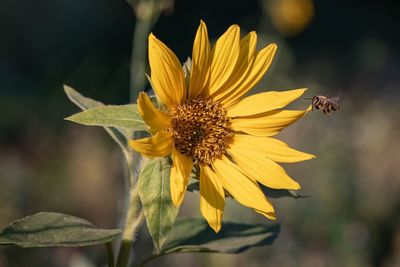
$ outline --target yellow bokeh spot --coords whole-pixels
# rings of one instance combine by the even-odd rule
[[[314,13],[314,5],[312,0],[273,0],[268,3],[268,10],[270,13],[272,21],[279,32],[287,36],[295,36],[303,32],[312,20]]]

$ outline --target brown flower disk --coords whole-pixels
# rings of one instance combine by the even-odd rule
[[[181,153],[193,158],[203,164],[209,165],[215,159],[220,157],[224,154],[227,147],[233,136],[230,119],[226,115],[225,111],[218,102],[207,100],[200,98],[186,100],[183,104],[178,106],[171,111],[172,121],[172,131],[174,135],[175,147]]]

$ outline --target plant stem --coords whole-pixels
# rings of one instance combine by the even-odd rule
[[[136,3],[135,7],[133,7],[136,12],[136,20],[134,32],[133,37],[131,57],[130,74],[130,96],[131,102],[135,102],[138,96],[139,91],[144,90],[145,81],[145,77],[147,48],[147,39],[150,32],[154,24],[158,19],[161,9],[157,1],[153,0],[141,0]],[[141,9],[137,7],[145,7]]]
[[[108,267],[115,267],[115,262],[113,250],[112,244],[113,243],[109,242],[105,244],[107,250],[108,260]]]
[[[116,267],[125,267],[128,265],[132,246],[134,242],[135,238],[135,234],[140,227],[144,219],[144,215],[140,202],[138,191],[138,182],[133,186],[131,187],[130,196],[129,206],[128,210],[124,229],[122,235],[122,239]]]
[[[130,102],[135,103],[140,90],[144,90],[145,80],[146,59],[147,49],[147,38],[153,25],[160,15],[161,9],[157,0],[126,0],[130,4],[136,14],[136,22],[133,36],[131,57],[130,74]],[[138,182],[135,178],[140,171],[144,161],[139,154],[124,150],[124,155],[127,159],[129,170],[129,198],[124,228],[122,234],[122,239],[116,266],[119,267],[128,267],[132,246],[135,240],[135,235],[144,220],[144,214],[142,209],[138,191]]]

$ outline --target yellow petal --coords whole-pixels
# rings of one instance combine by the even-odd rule
[[[192,63],[189,93],[190,98],[195,98],[200,95],[202,91],[205,87],[207,85],[210,71],[211,57],[211,49],[206,25],[202,20],[198,29],[196,35],[193,46],[192,57]]]
[[[232,89],[236,88],[247,76],[250,71],[251,71],[252,67],[256,54],[257,35],[255,32],[251,32],[246,36],[240,40],[240,51],[239,56],[232,74],[227,82],[223,85],[215,92],[213,93],[212,97],[215,102],[233,93]]]
[[[202,214],[209,224],[212,229],[217,233],[221,228],[222,217],[224,208],[225,200],[224,190],[216,175],[210,168],[205,166],[200,166],[200,209]]]
[[[253,180],[247,177],[239,167],[228,159],[225,155],[220,159],[216,159],[212,164],[213,167],[218,178],[221,182],[223,186],[237,201],[243,205],[254,209],[263,212],[263,215],[270,219],[275,219],[275,214],[274,209],[272,205],[267,199],[262,192],[258,184]]]
[[[174,205],[179,206],[182,202],[188,184],[191,171],[193,167],[193,162],[191,158],[187,156],[182,154],[173,147],[172,150],[172,157],[173,165],[171,170],[170,179],[170,184],[171,198]]]
[[[269,68],[271,64],[277,49],[277,44],[271,44],[266,47],[258,52],[251,70],[247,76],[239,85],[232,89],[232,93],[225,98],[221,100],[221,104],[225,107],[228,107],[234,104],[246,93],[250,90],[262,79]]]
[[[308,112],[311,110],[311,107],[306,110],[276,110],[253,116],[242,117],[238,118],[233,118],[231,126],[235,131],[242,132],[253,135],[258,136],[272,136],[280,132],[284,128],[295,122],[304,116]]]
[[[173,134],[169,132],[164,131],[160,131],[151,137],[135,140],[129,140],[129,145],[135,150],[141,154],[149,158],[162,157],[166,156],[170,154],[173,142]]]
[[[227,150],[234,160],[239,167],[244,171],[246,175],[254,180],[259,182],[268,187],[275,189],[293,189],[295,190],[300,189],[300,185],[288,176],[284,169],[276,163],[270,159],[266,158],[263,153],[257,152],[250,149],[243,149],[242,147],[231,144],[229,149]]]
[[[181,103],[186,97],[186,86],[182,67],[180,62],[172,51],[152,34],[149,34],[149,60],[151,71],[151,79],[154,90],[161,101],[164,104],[170,109]]]
[[[275,213],[271,214],[272,213],[266,213],[262,211],[254,209],[254,211],[272,220],[276,220],[276,216]]]
[[[156,132],[163,129],[170,128],[171,126],[171,117],[167,114],[155,108],[147,94],[143,92],[140,92],[138,99],[138,111],[142,118],[148,126],[150,126],[152,132]]]
[[[212,95],[216,91],[229,79],[234,69],[239,55],[240,49],[240,28],[236,25],[232,25],[216,42],[212,52],[212,57],[209,90],[206,95]]]
[[[310,154],[299,151],[291,148],[285,143],[281,141],[274,138],[253,136],[249,135],[239,134],[234,135],[234,145],[243,150],[249,150],[259,152],[264,154],[268,158],[276,162],[280,162],[287,163],[297,162],[311,159],[316,157]]]
[[[295,89],[297,90],[292,90],[280,92],[274,91],[270,91],[253,95],[245,98],[241,100],[233,106],[227,109],[227,116],[230,117],[245,116],[249,116],[257,114],[266,112],[284,107],[293,101],[299,98],[307,89]]]

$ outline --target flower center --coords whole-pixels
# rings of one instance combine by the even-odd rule
[[[174,135],[175,145],[176,149],[182,154],[189,156],[203,164],[209,165],[215,159],[223,155],[228,145],[232,138],[233,134],[231,127],[230,119],[226,117],[226,112],[218,102],[197,98],[186,100],[183,104],[178,106],[171,110],[172,122],[172,131]]]

